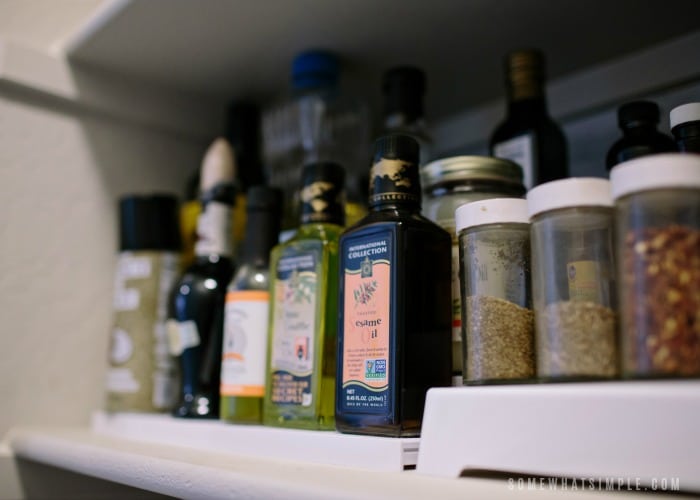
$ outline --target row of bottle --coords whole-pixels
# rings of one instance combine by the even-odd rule
[[[548,182],[529,191],[526,200],[498,198],[464,204],[455,211],[459,238],[464,347],[464,382],[470,384],[541,380],[570,380],[700,376],[700,305],[700,156],[677,154],[650,155],[621,163],[611,171],[611,180],[595,178],[574,178]]]

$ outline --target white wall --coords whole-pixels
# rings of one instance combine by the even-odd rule
[[[85,112],[69,104],[8,85],[0,85],[0,287],[0,439],[10,427],[22,424],[86,424],[91,410],[101,407],[110,321],[112,277],[117,247],[117,198],[124,193],[157,190],[181,193],[187,175],[197,167],[206,144],[201,141],[147,129],[135,124]]]

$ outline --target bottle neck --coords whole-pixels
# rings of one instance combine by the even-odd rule
[[[626,134],[636,134],[653,132],[657,132],[657,124],[652,122],[640,121],[635,122],[627,123],[621,125],[622,131]]]
[[[520,99],[513,100],[512,95],[509,99],[508,106],[508,114],[511,116],[528,116],[547,115],[547,107],[544,95],[543,95]]]
[[[392,202],[384,202],[376,204],[370,206],[370,211],[375,212],[382,212],[386,211],[399,212],[406,214],[413,214],[420,213],[421,209],[420,203]]]
[[[245,245],[242,251],[241,260],[242,264],[253,264],[263,266],[269,265],[269,257],[270,251],[277,243],[279,235],[280,225],[280,216],[271,211],[261,210],[247,211],[247,216],[245,236]]]

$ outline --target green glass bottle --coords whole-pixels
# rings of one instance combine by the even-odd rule
[[[262,423],[262,406],[265,386],[269,306],[269,261],[270,251],[277,242],[280,229],[282,198],[281,190],[264,186],[253,186],[248,190],[247,203],[247,227],[240,262],[240,267],[229,285],[226,297],[224,321],[224,337],[221,376],[221,389],[220,418],[234,423],[257,424]]]
[[[311,429],[335,429],[334,415],[338,297],[338,240],[344,224],[344,170],[340,165],[324,162],[307,165],[303,171],[300,198],[301,224],[294,237],[272,249],[270,260],[270,311],[266,387],[263,410],[263,420],[266,425]]]

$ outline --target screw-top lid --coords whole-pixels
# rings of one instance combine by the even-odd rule
[[[131,195],[120,198],[120,251],[150,250],[171,251],[179,251],[181,247],[178,213],[178,205],[176,196],[162,194],[149,196]]]
[[[490,224],[509,223],[529,223],[529,219],[526,200],[517,198],[494,198],[467,203],[460,206],[456,209],[455,214],[456,232],[459,233],[462,229]]]
[[[411,66],[400,66],[389,69],[384,75],[383,80],[383,89],[385,110],[384,111],[386,116],[398,113],[402,113],[410,120],[422,117],[424,112],[423,107],[423,99],[426,89],[426,78],[425,74],[421,69]]]
[[[637,158],[615,166],[610,173],[612,196],[616,200],[626,195],[643,191],[670,188],[688,188],[695,189],[700,188],[700,156],[691,154],[673,153],[666,153]]]
[[[529,217],[548,211],[557,209],[579,207],[611,207],[613,203],[610,188],[610,183],[607,179],[587,177],[589,178],[571,178],[551,181],[532,188],[527,194],[528,211]]]
[[[659,123],[660,115],[659,107],[656,103],[649,101],[636,101],[622,105],[618,110],[618,123],[620,128],[634,127],[643,124],[651,124],[655,125]]]
[[[543,86],[545,79],[545,58],[542,51],[535,49],[520,49],[508,53],[505,58],[505,69],[507,85],[509,90],[510,98],[515,101],[525,99],[542,96],[543,92]]]
[[[315,87],[326,86],[332,86],[336,84],[339,76],[339,62],[337,56],[330,52],[321,50],[310,50],[299,54],[295,58],[292,65],[292,79],[293,87],[298,90]]]
[[[373,165],[370,171],[369,203],[370,207],[385,203],[395,203],[408,204],[420,207],[421,197],[421,191],[418,165],[419,161],[419,143],[410,136],[397,134],[380,137],[375,143]]]
[[[302,173],[302,188],[300,193],[301,207],[301,223],[330,223],[344,226],[345,218],[344,206],[345,202],[344,186],[345,180],[345,169],[338,164],[330,162],[319,162],[306,165]]]
[[[260,115],[259,108],[253,103],[243,101],[234,102],[228,107],[226,119],[226,137],[229,141],[235,153],[237,168],[237,175],[241,190],[246,191],[249,186],[261,184],[265,182],[260,155]]]
[[[672,109],[670,113],[670,126],[672,129],[677,126],[686,123],[700,121],[700,102],[695,102],[678,106]]]
[[[425,191],[431,191],[437,187],[473,181],[491,181],[513,185],[514,190],[520,188],[523,195],[526,191],[522,184],[523,172],[519,165],[509,160],[486,156],[457,156],[436,160],[424,166],[422,172],[425,183]]]

